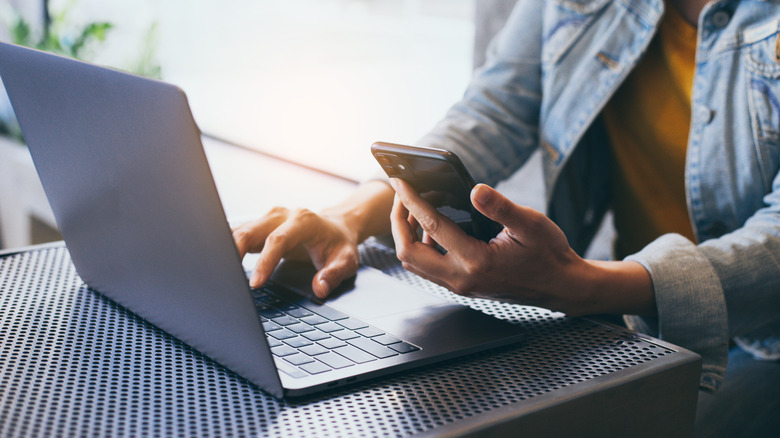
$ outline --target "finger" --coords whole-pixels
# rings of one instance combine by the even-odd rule
[[[310,239],[317,235],[316,215],[308,210],[300,210],[290,215],[287,220],[271,232],[266,238],[254,271],[250,279],[250,286],[258,287],[266,282],[277,265],[286,254],[302,242]]]
[[[391,212],[391,233],[393,234],[394,240],[410,243],[417,240],[417,236],[415,231],[416,227],[408,211],[397,195],[396,194]]]
[[[246,254],[250,252],[255,248],[261,248],[266,236],[262,231],[256,229],[259,225],[256,220],[252,222],[243,224],[231,230],[233,239],[239,254],[240,259],[243,259]]]
[[[395,189],[398,197],[409,212],[415,219],[422,229],[432,238],[444,248],[448,250],[456,248],[458,245],[463,243],[463,238],[467,236],[464,231],[448,218],[437,211],[434,207],[419,196],[409,184],[402,180],[396,178],[392,178],[391,183]]]
[[[414,240],[420,240],[420,236],[427,236],[427,234],[422,231],[420,225],[411,213],[409,213],[407,209],[407,221],[413,233]]]
[[[531,208],[516,204],[491,187],[484,184],[478,184],[472,189],[471,196],[472,204],[483,214],[489,218],[505,226],[507,235],[522,245],[533,241],[532,237],[536,234],[540,225],[546,218],[543,214]]]
[[[436,246],[437,244],[431,236],[426,233],[424,233],[422,237],[422,243],[423,243],[430,246]]]
[[[356,251],[341,251],[334,254],[318,272],[312,280],[312,289],[317,297],[322,298],[326,298],[334,288],[345,280],[353,276],[357,273],[359,262],[359,257]]]
[[[437,249],[418,240],[416,233],[407,219],[408,211],[397,195],[391,213],[391,231],[394,239],[397,257],[407,267],[411,267],[410,272],[426,272],[425,278],[448,278],[452,265],[444,255],[440,253]]]
[[[269,233],[273,231],[276,227],[286,219],[288,212],[286,208],[280,207],[275,207],[265,216],[259,219],[241,224],[231,230],[233,238],[241,259],[248,253],[253,252],[260,252]]]

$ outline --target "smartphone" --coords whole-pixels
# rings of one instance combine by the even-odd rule
[[[503,226],[487,218],[474,208],[470,199],[470,191],[476,184],[457,155],[449,151],[441,149],[417,147],[381,142],[377,142],[371,145],[371,152],[388,177],[402,179],[411,185],[420,195],[440,212],[455,222],[468,234],[476,238],[487,242],[494,237],[502,230]]]

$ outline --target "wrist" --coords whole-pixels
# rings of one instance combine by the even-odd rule
[[[321,214],[341,224],[350,235],[359,243],[373,235],[388,232],[390,226],[389,221],[389,216],[393,200],[394,192],[389,184],[383,181],[372,180],[362,184],[346,199],[338,205],[324,209]]]
[[[653,316],[657,314],[656,306],[651,277],[645,268],[639,263],[628,261],[598,261],[586,260],[585,289],[585,298],[580,314],[633,314],[647,316]]]

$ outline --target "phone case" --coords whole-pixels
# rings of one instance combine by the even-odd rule
[[[497,235],[503,227],[499,224],[487,218],[474,208],[470,200],[470,193],[475,183],[463,164],[456,154],[442,149],[425,148],[380,142],[375,142],[371,148],[372,153],[388,176],[405,180],[425,199],[433,205],[438,211],[451,219],[468,234],[483,241],[488,241]]]

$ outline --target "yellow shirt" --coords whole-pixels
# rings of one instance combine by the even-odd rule
[[[613,209],[615,225],[618,235],[615,245],[616,256],[622,258],[639,250],[664,233],[679,233],[695,241],[688,213],[684,183],[685,160],[691,116],[691,95],[694,71],[697,30],[682,18],[674,8],[668,4],[657,34],[637,66],[607,105],[603,114],[613,153],[611,168]]]

